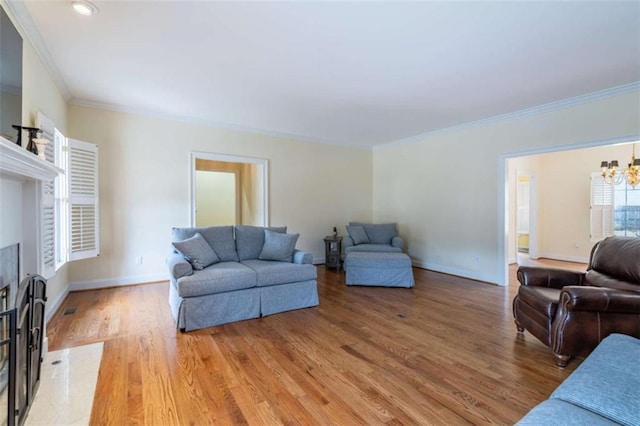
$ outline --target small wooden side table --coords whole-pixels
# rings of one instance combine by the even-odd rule
[[[332,237],[334,236],[328,236],[324,238],[325,246],[325,268],[332,268],[340,270],[342,268],[341,253],[341,245],[342,237],[340,236]]]

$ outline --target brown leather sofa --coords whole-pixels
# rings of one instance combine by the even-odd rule
[[[528,331],[554,351],[558,367],[565,367],[572,356],[586,357],[608,334],[617,333],[640,337],[640,237],[609,237],[593,245],[587,273],[548,268],[521,266],[516,273],[521,285],[513,302],[513,312],[518,332]]]

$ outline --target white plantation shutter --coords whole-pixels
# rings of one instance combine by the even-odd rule
[[[69,240],[68,244],[69,260],[75,260],[99,256],[99,226],[98,203],[98,146],[68,138],[69,144],[68,185],[69,207]]]
[[[591,176],[591,199],[590,222],[590,236],[592,242],[599,241],[606,237],[614,234],[613,226],[614,210],[614,185],[605,182],[600,173],[594,172]]]
[[[55,185],[55,180],[42,182],[40,189],[40,213],[39,252],[40,274],[47,279],[51,278],[55,274],[56,258],[56,230]],[[55,165],[56,161],[55,153],[57,152],[54,142],[55,127],[55,123],[50,119],[40,112],[38,112],[36,118],[36,126],[42,130],[41,138],[49,139],[49,143],[45,146],[45,157],[47,161]]]

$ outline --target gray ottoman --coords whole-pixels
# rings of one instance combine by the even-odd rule
[[[377,286],[400,287],[412,287],[414,283],[411,260],[406,254],[400,253],[378,252],[350,252],[345,259],[346,281],[346,285],[362,285]]]

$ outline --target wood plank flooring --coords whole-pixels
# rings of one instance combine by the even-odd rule
[[[71,293],[47,327],[50,351],[104,340],[104,350],[90,424],[101,425],[204,425],[208,424],[291,425],[429,424],[438,425],[477,424],[513,424],[535,405],[548,397],[554,388],[576,368],[580,361],[574,359],[565,370],[556,368],[551,351],[529,334],[517,335],[510,307],[517,285],[505,288],[414,268],[416,283],[414,289],[346,287],[343,273],[318,267],[320,306],[186,333],[177,332],[168,307],[168,282]],[[77,307],[77,314],[63,315],[65,308]]]

